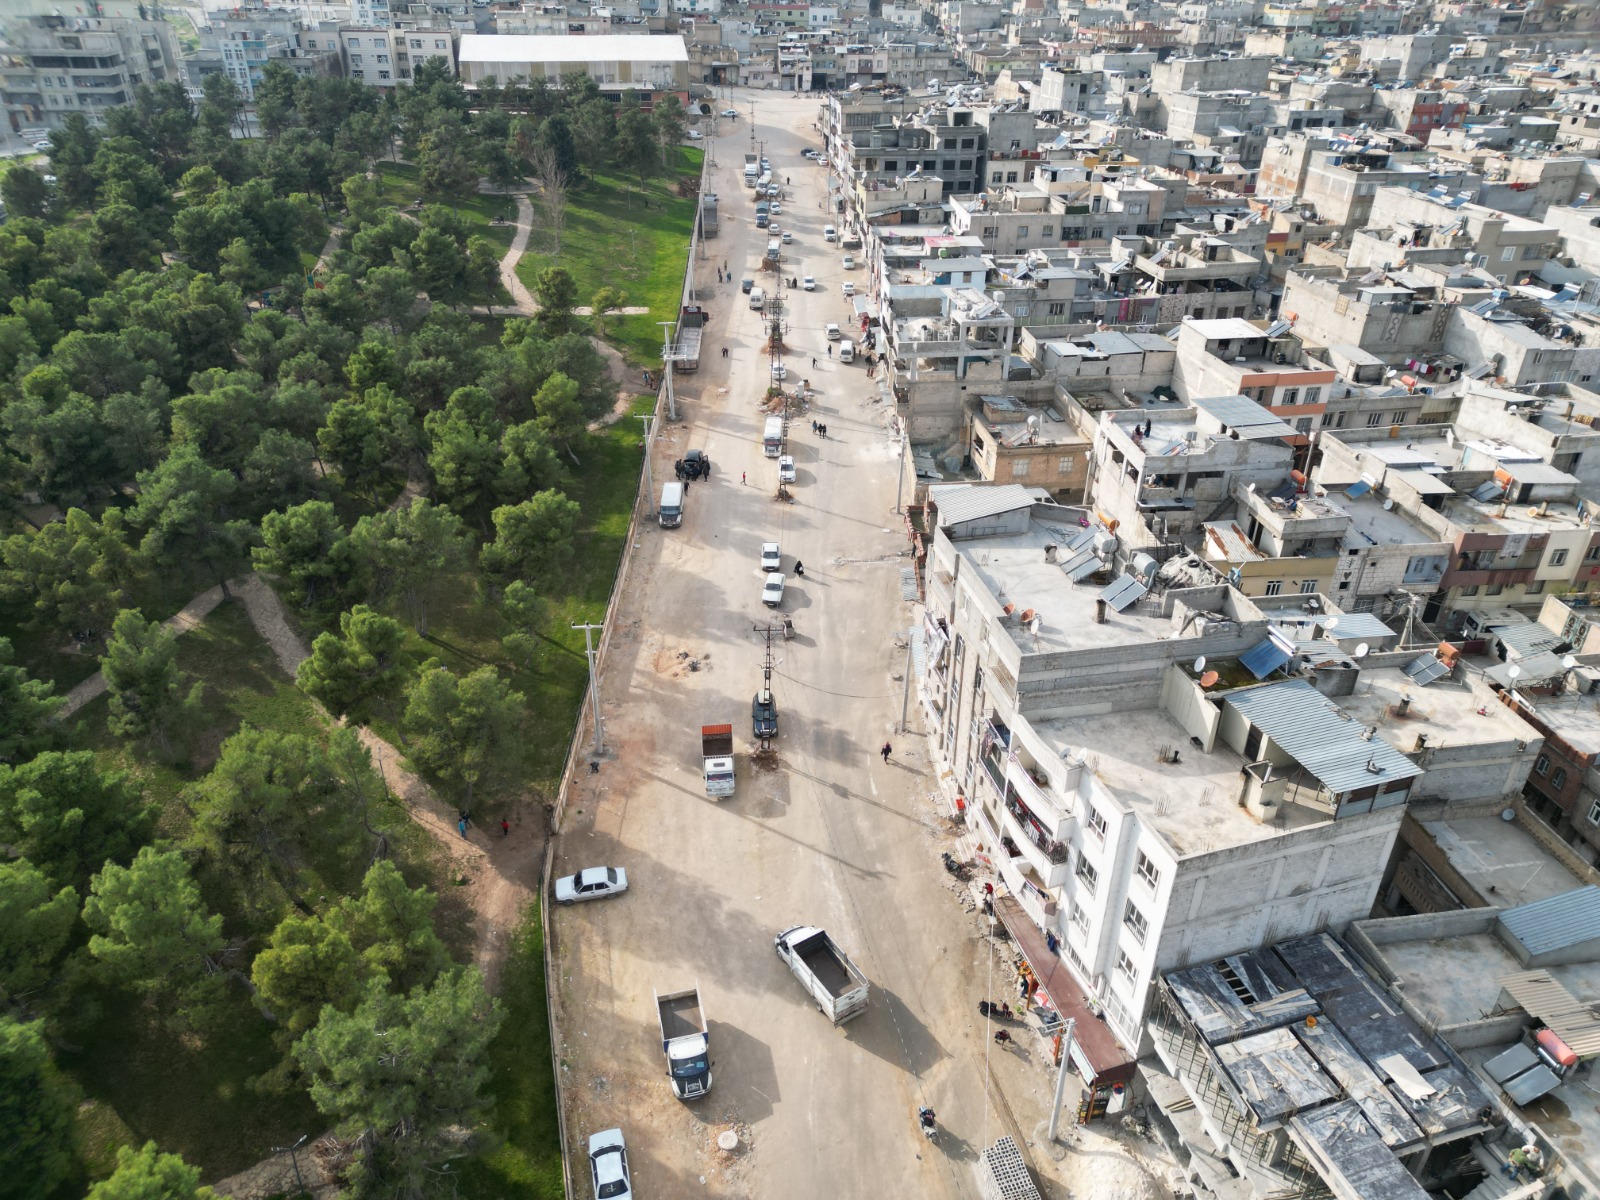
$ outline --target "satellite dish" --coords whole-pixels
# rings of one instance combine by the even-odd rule
[[[1205,669],[1207,661],[1204,655],[1197,657],[1193,664],[1193,669],[1196,674],[1202,673]]]
[[[1574,655],[1568,654],[1560,661],[1563,669],[1569,671],[1575,668],[1577,664],[1577,660]]]
[[[1326,620],[1323,625],[1324,629],[1330,631],[1338,627],[1339,621],[1339,617],[1333,617]]]
[[[1199,682],[1203,688],[1209,688],[1217,683],[1220,677],[1219,673],[1213,670],[1205,672],[1201,677]]]
[[[1518,678],[1522,675],[1522,668],[1517,665],[1511,665],[1508,669],[1508,677],[1514,680]]]
[[[1354,657],[1359,660],[1365,657],[1370,651],[1370,646],[1367,642],[1362,642],[1355,648]]]
[[[1382,504],[1383,509],[1386,511],[1392,511],[1396,502],[1391,498],[1385,498]]]

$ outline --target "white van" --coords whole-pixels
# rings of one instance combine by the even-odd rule
[[[749,307],[754,310],[763,310],[765,298],[763,289],[759,287],[754,287],[749,294]]]
[[[765,456],[771,458],[778,458],[782,452],[783,442],[783,418],[779,416],[769,416],[766,421],[763,438],[763,451]]]
[[[853,361],[855,354],[855,348],[852,340],[848,339],[841,340],[839,351],[839,360],[844,363],[848,363]]]
[[[665,528],[673,528],[681,524],[685,491],[682,482],[668,482],[663,485],[658,510],[659,524]]]
[[[840,326],[835,323],[827,323],[825,327],[826,338],[830,341],[836,341],[840,340],[842,336]]]
[[[834,225],[829,224],[824,226],[824,236],[825,242],[832,243],[837,240],[837,231]]]

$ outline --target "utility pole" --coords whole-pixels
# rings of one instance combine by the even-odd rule
[[[654,497],[653,476],[651,466],[651,449],[653,429],[653,422],[656,418],[654,414],[645,414],[638,417],[644,424],[644,465],[647,483],[647,516],[654,517],[655,513],[653,502]]]
[[[906,454],[908,446],[908,439],[906,431],[901,421],[899,467],[897,478],[897,493],[894,511],[898,514],[902,513],[902,502]]]
[[[1062,1053],[1047,1136],[1054,1142],[1058,1133],[1059,1121],[1064,1095],[1066,1078],[1070,1064],[1070,1059],[1075,1027],[1075,1018],[1068,1018],[1062,1034]]]
[[[672,365],[674,349],[672,341],[672,331],[676,323],[672,321],[659,321],[664,329],[664,337],[662,353],[668,405],[668,420],[675,423],[677,419],[674,394]]]
[[[586,656],[588,664],[593,712],[594,732],[594,741],[593,752],[597,756],[603,753],[604,747],[596,665],[596,652],[592,644],[592,632],[603,629],[603,625],[595,623],[572,624],[574,629],[581,629],[585,632]]]
[[[760,697],[772,706],[773,712],[777,710],[771,695],[771,678],[774,665],[772,655],[772,637],[782,632],[781,627],[770,624],[753,626],[754,630],[765,637],[765,653],[763,665],[763,682]],[[771,749],[771,734],[760,734],[761,747],[763,751]]]
[[[914,665],[912,635],[908,630],[906,653],[906,660],[902,700],[902,709],[897,733],[906,734],[909,697]]]

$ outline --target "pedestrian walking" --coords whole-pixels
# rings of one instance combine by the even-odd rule
[[[1010,1033],[1005,1029],[997,1029],[994,1035],[994,1040],[996,1044],[1003,1045],[1009,1044],[1012,1040]]]
[[[462,838],[466,838],[468,834],[468,821],[465,816],[461,816],[458,820],[457,826],[459,834]]]
[[[805,574],[802,561],[798,560],[797,559],[795,567],[795,573],[797,577],[803,577]]]
[[[828,437],[828,427],[825,423],[821,425],[821,435],[824,439]]]
[[[719,266],[717,269],[717,275],[719,283],[722,283],[724,280],[723,272]]]
[[[509,837],[510,829],[510,824],[508,818],[503,817],[500,823],[503,837]]]
[[[710,460],[707,458],[702,460],[703,475],[706,480],[710,479],[712,472],[712,465]]]
[[[747,485],[747,476],[746,472],[741,471],[741,485]]]
[[[881,754],[883,761],[887,764],[892,753],[892,746],[890,742],[886,741],[881,748]]]
[[[828,356],[831,360],[833,356],[833,349],[831,343],[828,347]]]
[[[813,434],[817,434],[819,423],[814,419],[810,422]]]
[[[816,358],[812,356],[811,363],[812,368],[816,368],[818,366],[818,362]]]

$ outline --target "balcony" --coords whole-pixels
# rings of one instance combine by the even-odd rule
[[[1031,812],[1012,794],[1007,795],[1003,808],[1001,843],[1008,852],[1020,851],[1047,888],[1056,888],[1064,883],[1068,875],[1070,854],[1068,846],[1048,836]]]
[[[1019,756],[1014,754],[1007,761],[1005,774],[1007,786],[1005,794],[1008,800],[1014,799],[1024,806],[1050,839],[1058,841],[1063,840],[1072,817],[1069,808],[1048,792],[1049,778],[1043,771],[1024,762]]]

